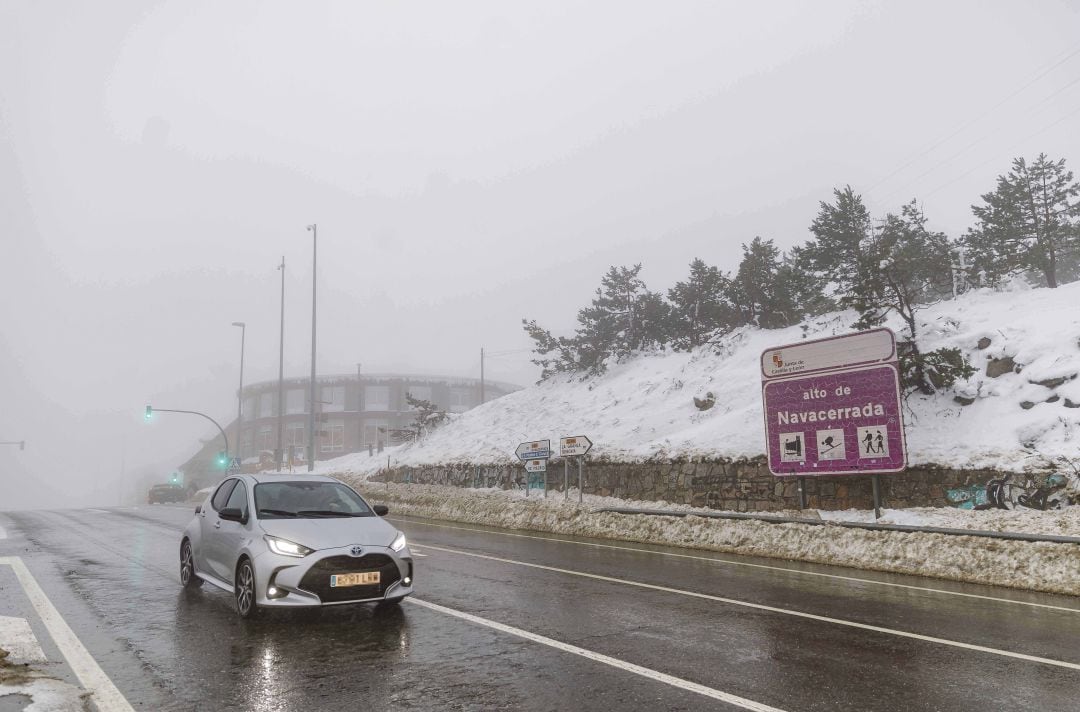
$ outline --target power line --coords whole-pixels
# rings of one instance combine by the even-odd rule
[[[916,161],[926,155],[999,108],[1050,72],[1076,56],[1080,53],[1080,46],[1077,46],[1063,57],[1043,69],[1037,71],[1035,75],[998,102],[973,118],[963,123],[947,135],[934,143],[870,186],[866,191],[868,193],[910,166]]]
[[[997,160],[1000,155],[1011,152],[1017,146],[1047,131],[1077,114],[1080,114],[1080,107],[1077,108],[1053,122],[1036,131],[1013,144],[1003,151],[986,160],[981,163],[977,164],[955,178],[939,186],[923,196],[924,198],[932,196],[941,190],[957,182],[988,163]]]
[[[993,130],[981,137],[969,143],[957,152],[945,159],[936,163],[902,186],[887,193],[879,200],[884,203],[890,198],[916,184],[923,178],[958,158],[972,148],[1000,131],[1000,128]],[[1080,83],[1080,76],[1059,88],[1029,108],[1028,114],[1032,113],[1059,94]]]

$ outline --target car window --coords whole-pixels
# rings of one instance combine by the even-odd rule
[[[246,516],[248,507],[247,504],[246,487],[243,482],[238,481],[227,501],[225,508],[238,509]]]
[[[238,480],[234,479],[228,479],[218,489],[211,500],[211,505],[215,511],[220,511],[225,505],[230,495]]]
[[[302,518],[375,516],[373,512],[362,498],[347,486],[334,482],[275,482],[256,484],[254,491],[257,515],[260,519],[281,518]]]

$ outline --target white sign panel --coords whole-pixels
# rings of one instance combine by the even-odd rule
[[[882,328],[851,334],[803,342],[766,350],[762,353],[761,362],[762,377],[766,380],[835,369],[888,363],[896,359],[895,338],[891,330]]]
[[[590,439],[585,436],[571,436],[569,437],[564,437],[560,439],[560,448],[559,452],[561,457],[583,456],[592,448],[592,443]]]
[[[517,457],[523,461],[538,459],[546,459],[551,457],[550,440],[544,440],[520,443],[515,452]]]
[[[529,473],[541,473],[546,472],[547,466],[547,460],[543,459],[530,459],[525,461],[525,470]]]

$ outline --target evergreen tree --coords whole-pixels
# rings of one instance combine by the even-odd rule
[[[984,271],[989,278],[995,281],[1007,275],[1020,272],[1039,273],[1049,288],[1057,287],[1061,277],[1072,280],[1077,277],[1080,242],[1080,184],[1075,181],[1072,172],[1066,169],[1064,159],[1054,161],[1041,153],[1031,165],[1022,158],[1014,158],[1011,172],[998,178],[995,191],[982,195],[983,204],[971,207],[979,223],[966,235],[966,242],[971,251],[976,269]]]
[[[876,267],[873,255],[869,254],[869,247],[873,243],[870,217],[862,199],[849,185],[842,190],[834,190],[835,204],[821,202],[819,212],[809,228],[815,237],[802,249],[809,268],[831,292],[839,306],[845,308],[853,306],[862,301],[873,300],[878,284],[875,278]]]
[[[416,411],[416,416],[412,425],[413,439],[419,439],[442,424],[447,420],[447,413],[429,400],[417,399],[406,393],[407,404]]]
[[[639,276],[642,267],[640,263],[630,267],[611,267],[604,276],[589,306],[578,311],[578,326],[573,337],[556,338],[533,321],[523,320],[524,328],[536,344],[534,362],[544,369],[542,378],[561,371],[587,370],[593,373],[603,372],[609,358],[621,359],[636,351],[653,346],[664,346],[671,338],[671,309],[661,295],[649,291]]]
[[[739,323],[758,326],[764,328],[780,328],[797,322],[801,315],[790,291],[781,282],[782,265],[780,252],[773,241],[755,237],[749,245],[742,244],[743,255],[735,276],[730,282],[728,296],[733,305]]]
[[[736,312],[729,299],[731,281],[729,276],[700,259],[694,259],[690,264],[690,274],[686,281],[678,283],[667,292],[671,305],[671,327],[674,346],[679,349],[689,350],[706,342],[710,336],[718,331],[729,329],[736,323]]]

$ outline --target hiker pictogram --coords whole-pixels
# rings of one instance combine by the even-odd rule
[[[888,427],[883,425],[878,426],[867,426],[858,428],[859,459],[889,458]]]

